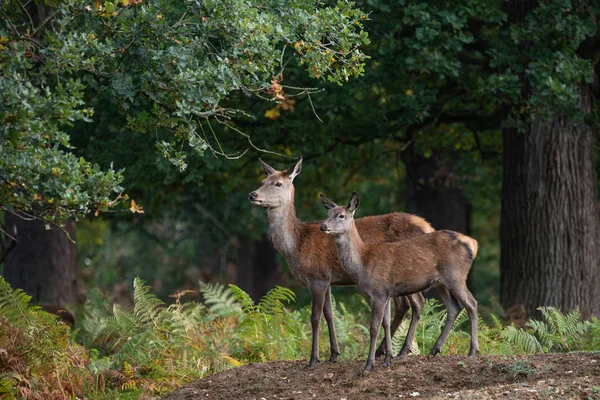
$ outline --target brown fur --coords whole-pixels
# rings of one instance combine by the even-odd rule
[[[359,220],[353,220],[354,213],[359,204],[358,195],[354,192],[348,206],[340,208],[322,195],[322,200],[326,207],[331,207],[327,219],[320,227],[322,231],[335,237],[338,256],[342,264],[342,268],[357,284],[358,289],[370,299],[373,310],[373,315],[371,323],[371,346],[365,371],[371,371],[375,354],[375,341],[382,321],[387,334],[390,327],[386,325],[384,309],[390,297],[403,296],[422,291],[435,285],[448,311],[447,323],[430,354],[434,355],[439,352],[460,310],[457,300],[467,308],[471,323],[471,345],[469,356],[475,355],[478,350],[476,301],[465,285],[472,262],[478,251],[478,245],[474,239],[456,232],[445,230],[432,232],[397,242],[369,243],[362,240],[358,226]],[[386,341],[386,348],[391,350],[391,342]],[[390,361],[386,356],[386,364]]]
[[[382,243],[378,244],[363,242],[360,248],[361,260],[367,273],[377,278],[377,285],[392,296],[409,294],[425,290],[441,280],[448,279],[466,282],[472,261],[471,253],[476,254],[477,245],[475,240],[457,232],[453,232],[453,237],[448,236],[446,231],[436,231],[431,233],[410,239],[400,243]],[[471,250],[467,252],[466,246]]]
[[[298,221],[295,212],[293,179],[300,173],[301,161],[285,171],[278,171],[260,160],[261,164],[267,176],[263,181],[260,188],[250,194],[249,199],[253,204],[262,206],[268,209],[270,238],[276,250],[283,254],[295,279],[309,287],[313,301],[313,308],[311,318],[313,326],[313,343],[310,366],[314,366],[318,359],[318,329],[322,308],[329,327],[332,354],[331,359],[335,359],[339,353],[333,325],[329,285],[346,286],[356,283],[345,273],[337,256],[334,239],[322,234],[319,229],[319,223],[313,222],[305,223]],[[372,216],[359,219],[357,223],[360,233],[367,242],[378,242],[402,240],[434,231],[432,227],[423,219],[414,215],[403,213],[392,213],[387,215]],[[410,302],[413,311],[410,332],[400,355],[408,354],[424,300],[422,294],[418,293],[411,296],[408,300],[400,298],[395,299],[396,311],[392,325],[395,331],[407,310],[406,303]],[[319,302],[324,305],[319,309]]]
[[[297,259],[290,262],[292,273],[298,281],[305,283],[313,279],[328,279],[331,285],[342,286],[356,284],[342,268],[335,247],[335,239],[330,236],[324,236],[319,228],[320,223],[315,222],[305,223],[295,220],[296,239],[298,244],[297,254],[293,254]],[[367,243],[397,242],[435,231],[425,220],[417,216],[405,213],[396,212],[389,214],[364,217],[356,220],[357,229],[362,239]],[[274,240],[274,246],[279,247]]]

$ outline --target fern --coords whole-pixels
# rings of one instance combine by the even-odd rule
[[[166,306],[165,303],[158,299],[154,294],[150,293],[151,286],[146,286],[144,281],[137,276],[134,280],[134,312],[137,322],[142,324],[149,323],[157,324],[158,322],[159,316]]]
[[[14,324],[29,323],[28,313],[29,303],[31,299],[23,290],[19,289],[13,290],[9,283],[0,275],[0,312],[10,323]]]
[[[525,331],[521,329],[516,329],[513,325],[509,325],[503,330],[501,334],[501,338],[516,346],[519,349],[525,353],[529,354],[533,354],[537,352],[542,350],[542,346],[536,337],[530,333]]]
[[[284,313],[285,309],[283,302],[290,303],[295,301],[295,295],[293,291],[289,289],[280,286],[276,286],[275,288],[271,290],[264,296],[263,296],[258,304],[258,310],[263,313],[270,315],[276,315],[280,316]]]
[[[533,330],[533,333],[538,339],[545,351],[555,351],[566,352],[571,351],[580,345],[582,337],[588,327],[589,324],[580,320],[580,313],[577,308],[565,315],[559,310],[553,307],[541,307],[537,309],[542,312],[543,321],[531,320],[526,325]]]
[[[242,309],[238,303],[240,302],[239,293],[236,293],[233,287],[227,288],[221,285],[215,285],[199,282],[200,286],[200,291],[204,297],[204,301],[210,311],[218,315],[225,315],[233,313],[241,313]],[[253,306],[252,300],[248,297]],[[242,307],[246,304],[242,302]]]

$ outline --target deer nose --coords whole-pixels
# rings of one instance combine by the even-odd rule
[[[251,201],[256,199],[258,195],[257,194],[256,192],[251,192],[250,194],[249,192],[248,198],[250,201],[251,199]]]
[[[326,224],[324,223],[320,225],[320,230],[322,231],[326,231],[328,229]]]

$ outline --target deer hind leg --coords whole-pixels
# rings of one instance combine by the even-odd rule
[[[311,355],[309,363],[309,368],[313,368],[319,361],[319,330],[320,320],[323,312],[327,289],[329,286],[329,282],[318,281],[314,282],[309,282],[309,288],[312,299],[311,321],[312,335],[312,344]]]
[[[419,292],[408,296],[411,307],[412,313],[410,325],[402,348],[398,355],[400,357],[407,355],[411,351],[417,326],[420,319],[421,311],[425,302],[425,299],[422,293]]]
[[[470,336],[471,334],[470,349],[468,355],[470,357],[474,356],[479,352],[478,339],[478,323],[477,308],[478,304],[474,297],[467,288],[465,283],[461,283],[456,289],[452,288],[452,293],[455,297],[466,309],[469,315],[470,323]]]
[[[399,296],[394,298],[395,310],[394,317],[391,323],[391,338],[395,333],[403,319],[410,306],[409,301],[406,296]],[[378,357],[384,354],[386,354],[384,346],[385,344],[385,337],[379,346],[376,351],[375,357]]]
[[[366,365],[364,369],[365,374],[372,371],[374,367],[373,365],[374,361],[377,342],[377,337],[383,318],[385,311],[386,305],[389,299],[389,297],[381,295],[376,295],[371,297],[372,317],[370,327],[370,347],[369,354]]]
[[[453,296],[448,289],[440,285],[437,285],[438,293],[444,304],[447,310],[447,316],[445,324],[443,329],[439,337],[433,347],[430,353],[430,356],[435,356],[440,352],[447,337],[452,328],[459,313],[461,308],[459,303]]]
[[[330,361],[335,361],[340,354],[336,336],[333,315],[333,311],[331,295],[331,287],[329,286],[326,292],[323,311],[328,327],[330,342],[330,346],[331,352]]]

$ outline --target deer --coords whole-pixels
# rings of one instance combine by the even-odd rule
[[[330,361],[335,361],[340,354],[334,326],[330,286],[352,286],[356,283],[342,268],[336,252],[334,240],[323,236],[319,229],[319,222],[301,222],[297,219],[294,203],[295,190],[293,181],[300,174],[302,166],[301,156],[296,163],[286,170],[278,171],[260,159],[258,159],[266,176],[259,188],[249,194],[249,201],[253,204],[267,209],[270,239],[275,249],[283,255],[294,278],[309,289],[312,301],[311,318],[312,344],[309,368],[314,368],[319,361],[318,335],[321,317],[324,316],[328,326],[331,352]],[[390,214],[366,217],[357,220],[358,231],[367,242],[378,242],[402,240],[432,232],[433,228],[422,218],[411,214],[395,212]],[[394,298],[396,308],[391,327],[391,335],[395,332],[410,307],[412,311],[411,321],[404,344],[398,355],[403,356],[410,352],[421,310],[425,301],[422,293],[415,293],[406,297],[402,296]],[[384,343],[378,348],[378,356],[384,353]],[[388,303],[387,318],[390,318]]]
[[[436,286],[447,311],[446,323],[430,353],[432,357],[439,353],[463,305],[467,310],[470,321],[470,344],[469,357],[476,355],[479,349],[477,336],[478,332],[477,302],[466,286],[467,276],[478,250],[478,242],[474,239],[451,230],[442,230],[431,232],[398,242],[369,243],[363,240],[357,226],[359,219],[353,219],[360,202],[357,192],[353,192],[347,206],[339,206],[321,193],[321,200],[328,212],[327,218],[320,226],[321,232],[334,237],[338,256],[344,271],[356,284],[359,291],[368,298],[372,309],[370,328],[370,345],[368,358],[363,373],[368,373],[374,369],[375,348],[379,327],[383,324],[386,355],[383,366],[389,366],[391,359],[391,341],[389,317],[384,316],[391,297],[410,295]]]

